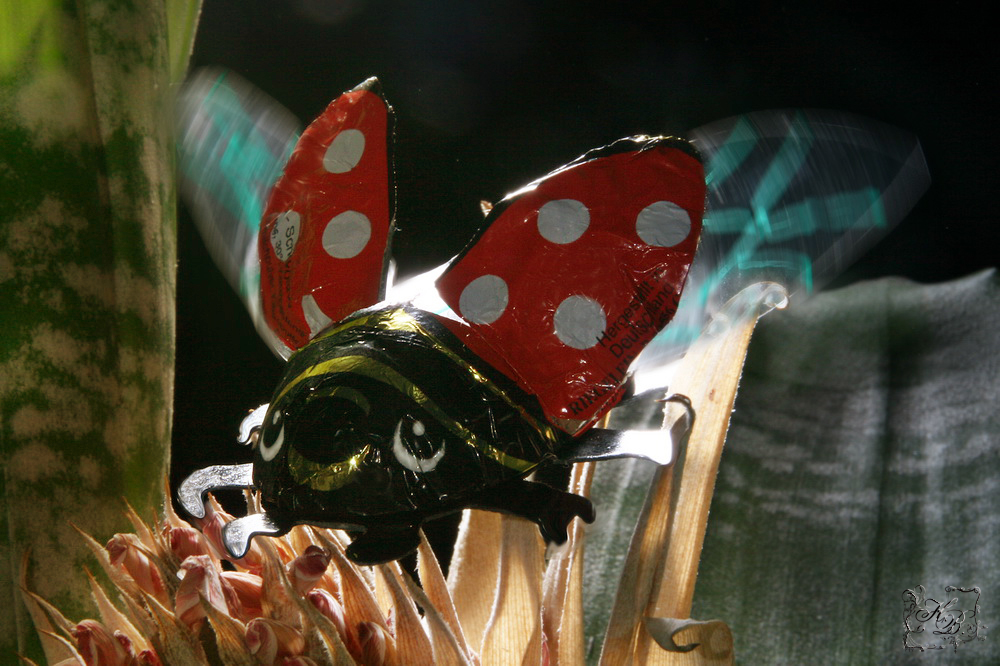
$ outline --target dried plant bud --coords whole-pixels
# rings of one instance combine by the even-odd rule
[[[315,587],[327,569],[331,556],[326,550],[314,545],[309,545],[304,552],[287,565],[287,570],[289,577],[295,588],[300,594],[305,595]]]
[[[191,556],[198,555],[210,555],[211,552],[205,539],[199,531],[190,527],[173,527],[169,529],[169,542],[171,550],[178,559],[182,561]]]
[[[318,610],[334,624],[346,648],[354,655],[359,655],[360,649],[356,634],[348,630],[343,606],[332,594],[322,589],[314,589],[308,593],[307,598]]]
[[[124,647],[103,624],[94,620],[83,620],[70,631],[76,643],[77,649],[87,666],[125,666],[132,659]]]
[[[262,580],[260,576],[251,573],[222,571],[220,575],[223,591],[231,616],[245,622],[262,615]]]
[[[367,666],[381,666],[386,663],[390,647],[391,638],[384,628],[375,623],[366,621],[358,624],[358,636],[360,648],[360,662]]]
[[[265,664],[272,664],[279,658],[301,655],[305,648],[305,640],[299,631],[288,624],[267,618],[257,618],[247,624],[245,639],[249,652],[255,656],[258,661]]]
[[[135,658],[135,652],[132,641],[129,637],[119,630],[115,630],[113,633],[113,637],[117,640],[125,651],[130,661]]]
[[[153,650],[149,649],[140,652],[138,656],[138,663],[142,666],[163,666],[163,665],[158,656]]]
[[[198,526],[205,537],[220,557],[226,557],[227,552],[222,537],[222,529],[228,521],[226,517],[220,512],[209,511],[205,518],[200,521]]]
[[[116,534],[107,543],[105,547],[112,565],[122,567],[141,589],[163,603],[168,603],[168,596],[160,571],[147,555],[138,537],[133,534]]]
[[[204,599],[220,612],[229,614],[222,588],[220,576],[210,557],[205,555],[187,557],[182,564],[177,576],[182,579],[175,598],[175,614],[185,624],[197,632],[205,618],[205,613],[200,603],[200,597]]]

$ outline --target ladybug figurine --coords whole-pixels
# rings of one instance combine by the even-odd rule
[[[614,431],[595,426],[622,399],[641,350],[646,367],[656,367],[695,339],[714,310],[745,286],[765,280],[780,282],[794,299],[831,278],[907,213],[930,183],[917,139],[892,127],[841,112],[788,110],[760,112],[719,121],[692,131],[694,143],[671,137],[629,137],[590,152],[507,196],[491,208],[473,241],[446,266],[428,274],[435,287],[421,292],[402,288],[386,299],[395,206],[389,152],[393,117],[373,78],[339,97],[300,135],[288,112],[229,73],[197,73],[180,98],[180,181],[209,250],[247,305],[261,336],[289,363],[272,399],[242,421],[239,440],[255,449],[253,463],[209,467],[193,473],[179,488],[180,504],[196,518],[204,515],[203,493],[221,487],[255,488],[263,511],[229,522],[222,535],[231,555],[242,557],[255,535],[281,535],[300,522],[360,531],[346,553],[365,565],[398,558],[415,549],[424,520],[472,506],[533,519],[547,538],[562,542],[572,518],[594,519],[589,500],[525,478],[543,466],[632,455],[670,464],[693,421],[691,407],[666,431]],[[707,155],[709,188],[701,155]]]
[[[574,516],[592,522],[595,510],[587,499],[524,478],[543,465],[635,455],[668,464],[675,454],[670,431],[622,432],[591,427],[623,397],[629,364],[673,315],[698,244],[706,193],[700,154],[684,139],[636,136],[590,152],[493,205],[475,240],[437,277],[436,288],[447,307],[439,314],[404,303],[382,302],[393,222],[388,146],[392,115],[373,78],[335,100],[298,140],[264,207],[256,249],[260,268],[260,309],[279,351],[291,350],[285,373],[269,404],[256,409],[241,425],[241,441],[255,444],[253,464],[209,467],[194,473],[180,487],[181,504],[194,516],[204,516],[203,492],[222,487],[256,488],[263,510],[227,524],[223,537],[234,558],[244,555],[254,534],[281,535],[298,523],[362,530],[346,552],[356,563],[369,564],[398,558],[416,549],[423,520],[470,507],[506,512],[535,521],[546,538],[561,543]],[[690,411],[680,434],[690,426]]]

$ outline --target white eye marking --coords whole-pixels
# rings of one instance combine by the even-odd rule
[[[260,449],[263,460],[270,461],[274,458],[281,448],[284,441],[284,426],[282,426],[273,444],[269,446],[265,446],[262,439]]]
[[[424,435],[426,430],[424,424],[420,421],[415,421],[412,427],[412,431],[415,436],[420,436]]]
[[[280,419],[281,414],[280,409],[279,411],[275,411],[272,418],[272,425],[276,425]]]
[[[398,462],[407,469],[416,472],[428,472],[434,470],[437,465],[443,457],[445,453],[445,445],[443,441],[441,447],[433,456],[426,458],[422,458],[414,455],[408,451],[401,438],[400,434],[403,418],[397,424],[393,437],[393,453]],[[416,423],[419,423],[423,429],[423,423],[417,422],[414,424],[414,431],[416,430]]]

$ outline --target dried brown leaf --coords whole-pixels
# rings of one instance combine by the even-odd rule
[[[68,655],[63,657],[57,662],[50,661],[49,663],[64,664],[79,664],[79,666],[86,666],[85,661],[77,650],[74,642],[64,637],[49,631],[38,630],[39,636],[44,644],[59,645],[56,651]]]
[[[292,599],[296,595],[294,588],[288,580],[284,564],[279,556],[278,545],[274,543],[275,539],[260,539],[259,554],[260,554],[262,585],[261,606],[264,616],[276,620],[293,625],[297,625],[299,620],[297,608]]]
[[[71,636],[70,631],[74,625],[57,609],[39,596],[28,589],[28,568],[30,561],[30,552],[26,550],[22,557],[20,572],[20,585],[23,599],[38,633],[48,662],[54,663],[79,656],[72,644],[67,649],[67,641],[55,634],[56,629],[61,631],[67,636]]]
[[[138,601],[144,597],[144,593],[129,575],[120,567],[112,565],[106,549],[103,544],[99,543],[78,527],[73,525],[74,529],[83,537],[85,544],[91,551],[108,577],[118,590]]]
[[[502,542],[501,531],[501,515],[486,511],[467,509],[463,514],[448,573],[448,587],[466,639],[470,647],[478,653],[481,649],[486,627],[489,622],[499,574],[499,561]]]
[[[381,611],[388,620],[393,623],[393,600],[382,568],[378,566],[372,567],[374,574],[375,585],[374,596]]]
[[[551,664],[568,666],[583,663],[585,659],[585,645],[583,623],[583,601],[582,597],[584,526],[580,520],[574,520],[569,529],[569,537],[566,544],[555,551],[548,563],[543,583],[543,629],[545,633]],[[573,466],[569,488],[571,492],[583,496],[589,496],[590,483],[593,476],[593,463],[578,463]]]
[[[417,553],[417,569],[422,587],[422,591],[433,605],[434,610],[448,626],[450,633],[457,642],[461,652],[465,655],[470,655],[471,651],[464,634],[464,629],[459,619],[446,581],[440,567],[438,560],[422,531]],[[417,603],[426,609],[426,605],[418,599]]]
[[[727,324],[711,336],[705,336],[688,351],[676,373],[678,380],[670,389],[689,398],[696,414],[688,445],[673,466],[659,468],[654,476],[646,503],[638,519],[623,570],[602,651],[600,664],[650,663],[664,652],[643,627],[644,617],[686,618],[689,613],[716,473],[749,340],[761,311],[760,305],[769,293],[768,288],[755,285],[735,296],[720,314]]]
[[[38,595],[22,587],[22,592],[25,596],[26,603],[29,603],[29,610],[32,610],[32,617],[36,622],[36,626],[41,630],[61,631],[65,636],[71,636],[70,631],[76,624],[65,618],[59,610]],[[41,614],[36,620],[34,612],[37,609]]]
[[[128,637],[137,653],[153,647],[148,640],[132,623],[127,616],[116,608],[89,570],[84,569],[89,581],[92,593],[97,605],[102,623],[112,632],[120,632]]]
[[[153,553],[162,558],[163,553],[159,551],[160,546],[153,533],[147,524],[138,514],[124,496],[121,500],[125,503],[126,509],[125,514],[135,531],[135,534],[146,548]]]
[[[471,666],[474,662],[474,658],[464,641],[457,638],[451,627],[422,589],[407,575],[403,575],[403,580],[409,591],[411,596],[424,611],[424,618],[432,645],[435,666]]]
[[[164,523],[173,527],[190,527],[191,524],[178,516],[173,507],[172,500],[172,494],[168,477],[164,475],[163,480],[164,500],[163,509]]]
[[[124,603],[126,610],[126,614],[132,623],[141,634],[152,642],[152,638],[158,630],[157,626],[152,617],[151,612],[140,602],[127,595],[122,594],[119,599]]]
[[[220,611],[210,604],[203,603],[208,621],[215,635],[216,649],[218,656],[226,666],[252,666],[256,663],[254,658],[248,650],[244,640],[246,626],[241,622]]]
[[[501,515],[501,546],[499,574],[496,588],[497,596],[493,604],[493,612],[484,634],[481,657],[484,664],[540,664],[542,651],[541,608],[541,585],[544,569],[544,544],[536,526],[527,520],[506,515]]]
[[[155,627],[155,631],[148,635],[158,656],[163,664],[181,664],[195,666],[208,665],[207,657],[198,637],[182,622],[176,616],[172,610],[164,606],[151,595],[143,593],[144,606],[149,610],[151,621]],[[203,606],[210,605],[201,600]]]
[[[386,584],[394,607],[396,649],[395,663],[402,665],[434,664],[434,654],[430,640],[426,633],[413,601],[400,582],[400,577],[405,575],[396,561],[378,567]]]

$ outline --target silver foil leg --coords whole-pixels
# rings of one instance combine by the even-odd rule
[[[280,536],[289,530],[280,526],[264,513],[256,513],[231,521],[223,527],[222,535],[225,546],[231,556],[236,559],[244,557],[250,548],[251,539],[256,535],[275,536]]]
[[[243,420],[240,425],[239,430],[238,443],[245,445],[251,444],[252,433],[262,426],[264,418],[269,407],[269,403],[266,403],[251,411]]]
[[[253,463],[237,465],[219,465],[207,467],[194,472],[183,481],[178,491],[178,499],[182,507],[192,516],[199,519],[205,517],[205,510],[203,496],[208,491],[223,488],[245,488],[252,487]]]

